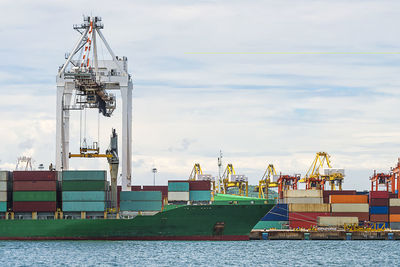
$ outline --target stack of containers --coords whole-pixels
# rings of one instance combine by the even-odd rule
[[[137,212],[142,211],[161,211],[162,207],[162,195],[161,191],[122,191],[120,194],[120,211],[133,211]]]
[[[389,201],[389,216],[390,228],[394,230],[400,230],[400,199],[396,198],[390,198]]]
[[[288,208],[288,204],[276,204],[256,225],[253,229],[269,229],[273,228],[278,229],[287,229],[289,225]]]
[[[289,210],[289,224],[290,228],[294,229],[299,228],[305,228],[307,229],[312,227],[317,226],[317,222],[319,217],[325,217],[330,216],[330,204],[320,204],[306,203],[304,204],[288,204]]]
[[[9,172],[7,171],[0,171],[0,212],[7,212],[7,190],[7,185],[9,178]]]
[[[168,181],[168,202],[174,204],[188,204],[186,203],[190,200],[189,187],[189,182],[180,180],[182,181],[177,180],[179,181]]]
[[[358,195],[354,194],[348,195],[331,194],[329,197],[329,202],[331,205],[331,209],[332,213],[331,216],[338,217],[357,217],[359,222],[368,221],[369,219],[369,214],[368,195]]]
[[[107,208],[108,183],[106,180],[106,172],[104,171],[91,170],[85,171],[72,171],[62,171],[62,206],[63,212],[104,212]]]
[[[57,207],[57,196],[56,192],[57,188],[57,172],[53,171],[13,171],[13,212],[55,212]]]
[[[371,222],[380,223],[379,226],[385,225],[385,227],[388,227],[389,217],[388,212],[389,214],[389,192],[385,191],[371,191],[369,195],[370,213],[370,220]]]
[[[322,190],[309,190],[300,189],[296,190],[287,190],[283,191],[283,198],[281,199],[281,203],[286,204],[322,204],[323,202],[323,194]]]
[[[197,180],[193,181],[189,181],[189,200],[193,203],[209,203],[211,200],[211,181],[205,180]]]
[[[326,203],[330,203],[329,200],[329,196],[332,195],[355,195],[357,194],[356,190],[325,190],[323,193],[323,202]]]

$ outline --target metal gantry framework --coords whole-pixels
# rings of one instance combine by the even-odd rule
[[[397,197],[400,198],[400,158],[398,158],[398,160],[397,165],[393,168],[392,169],[391,183],[392,187],[391,188],[391,193],[396,193],[396,189],[397,191]]]
[[[371,184],[371,191],[379,191],[379,187],[381,187],[383,186],[387,192],[391,191],[395,189],[395,183],[392,183],[392,177],[393,177],[392,173],[378,173],[375,171],[374,170],[374,174],[371,178],[370,176]]]
[[[277,176],[277,173],[275,169],[273,164],[269,164],[265,171],[263,176],[259,182],[258,189],[258,193],[259,198],[268,198],[268,192],[270,187],[278,187],[278,184],[276,180],[273,178]]]
[[[237,188],[238,190],[238,194],[248,196],[248,178],[244,175],[236,175],[235,171],[232,164],[227,164],[227,166],[222,176],[222,179],[223,187],[221,187],[220,192],[227,195],[229,187],[230,188]]]
[[[131,191],[131,164],[132,142],[132,93],[133,87],[131,77],[128,73],[128,62],[126,57],[117,57],[107,42],[101,31],[103,29],[102,18],[95,16],[84,16],[84,20],[82,24],[78,25],[74,25],[74,29],[80,33],[80,37],[65,62],[59,69],[57,76],[57,102],[56,119],[57,123],[56,128],[56,170],[68,170],[70,150],[69,146],[70,134],[70,112],[74,110],[84,110],[90,108],[98,109],[99,113],[106,117],[110,117],[116,106],[116,99],[114,94],[110,93],[111,90],[118,90],[121,92],[122,104],[122,153],[121,157],[122,179],[122,191]],[[99,150],[96,143],[91,147],[81,144],[80,150],[80,154],[98,154]],[[97,51],[100,44],[104,44],[112,60],[99,60]],[[102,43],[98,42],[98,37],[100,37]]]
[[[190,175],[189,176],[189,180],[192,181],[210,181],[211,183],[212,188],[211,189],[214,194],[216,190],[215,180],[215,176],[214,178],[211,174],[203,174],[202,168],[201,167],[199,163],[195,163]]]

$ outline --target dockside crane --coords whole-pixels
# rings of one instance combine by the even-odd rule
[[[195,163],[190,175],[189,176],[189,180],[194,181],[210,181],[210,182],[212,186],[212,192],[215,192],[216,189],[215,184],[215,177],[214,177],[210,174],[203,174],[202,168],[201,167],[199,163]]]
[[[278,184],[276,178],[278,177],[277,173],[273,164],[269,164],[259,182],[258,189],[258,197],[261,198],[268,198],[268,192],[270,187],[278,187]]]
[[[248,196],[248,178],[244,175],[236,175],[235,170],[232,164],[227,164],[227,166],[222,176],[222,180],[223,186],[220,192],[227,195],[229,187],[230,188],[238,188],[238,191],[239,195],[243,195]]]

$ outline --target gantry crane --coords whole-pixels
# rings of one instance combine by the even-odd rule
[[[60,67],[56,78],[57,84],[56,135],[56,170],[69,170],[69,157],[70,151],[69,147],[70,131],[69,127],[70,121],[70,112],[74,110],[98,109],[99,113],[106,117],[110,117],[116,107],[116,97],[109,90],[120,90],[122,102],[122,154],[121,158],[122,176],[122,191],[131,191],[131,165],[132,143],[132,93],[133,85],[130,74],[128,72],[128,62],[126,57],[116,57],[106,40],[101,31],[103,29],[102,18],[95,16],[84,16],[84,20],[82,24],[73,27],[80,35],[79,39],[72,50],[69,54],[65,63]],[[111,56],[111,60],[107,60],[103,59],[99,60],[97,50],[101,42],[98,42],[98,36]],[[87,150],[79,152],[95,157],[96,153],[98,154],[99,150],[96,141],[91,148],[81,144],[81,148]]]
[[[277,179],[278,189],[278,195],[281,200],[283,197],[283,191],[286,190],[297,190],[297,184],[300,179],[300,175],[298,174],[294,174],[296,175],[279,175],[279,178]]]
[[[379,190],[379,186],[384,186],[386,191],[390,192],[391,191],[395,191],[392,189],[395,189],[395,185],[392,181],[393,175],[393,173],[378,173],[375,171],[374,170],[374,174],[371,178],[370,176],[371,184],[371,191],[377,191]]]
[[[278,184],[276,180],[274,180],[274,177],[277,177],[277,174],[273,164],[269,164],[265,171],[263,176],[259,182],[258,191],[259,192],[258,197],[261,198],[268,198],[268,192],[270,187],[278,187]]]
[[[392,167],[391,187],[391,191],[393,194],[396,193],[396,188],[397,190],[397,198],[400,198],[400,158],[398,158],[398,160],[397,164],[393,169]],[[397,186],[396,184],[397,182]]]
[[[210,181],[210,182],[212,186],[212,190],[214,193],[216,189],[215,186],[215,177],[214,177],[210,174],[203,174],[202,168],[201,167],[199,163],[195,163],[193,168],[189,177],[189,180],[194,181],[202,181],[200,180],[206,181]]]
[[[224,194],[227,194],[229,188],[238,188],[238,191],[239,195],[243,195],[248,196],[248,178],[244,175],[236,175],[235,171],[232,164],[228,164],[222,176],[223,187],[221,187],[220,192]]]

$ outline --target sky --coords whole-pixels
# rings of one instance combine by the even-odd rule
[[[217,157],[222,149],[224,165],[232,162],[237,174],[246,174],[251,184],[257,184],[269,163],[274,164],[277,170],[285,174],[300,173],[304,176],[318,151],[325,151],[330,154],[333,167],[346,169],[344,188],[361,190],[370,188],[369,178],[374,170],[387,172],[398,162],[400,140],[400,77],[400,37],[398,33],[400,1],[323,1],[319,0],[241,1],[175,1],[74,1],[18,1],[1,0],[0,8],[0,169],[15,169],[17,157],[25,155],[33,157],[36,166],[41,163],[46,166],[55,161],[55,132],[56,88],[55,79],[58,67],[64,63],[65,53],[71,51],[80,35],[71,26],[81,23],[83,14],[101,16],[105,25],[103,33],[116,55],[128,57],[128,67],[133,79],[133,184],[153,184],[152,167],[158,168],[157,183],[166,184],[169,179],[187,179],[194,164],[200,163],[204,173],[218,175]],[[121,130],[121,103],[119,99],[113,118],[100,118],[100,145],[103,150],[107,148],[112,127]],[[105,159],[72,159],[71,169],[108,169]],[[95,109],[87,112],[87,140],[97,140],[98,116]],[[71,152],[79,151],[79,112],[71,116]],[[106,57],[106,51],[103,47],[98,57]]]

